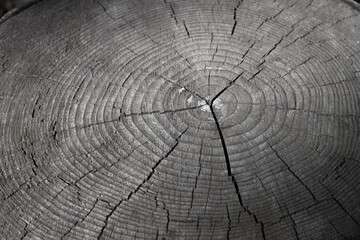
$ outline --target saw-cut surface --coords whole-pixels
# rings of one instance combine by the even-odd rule
[[[115,0],[75,1],[43,0],[0,20],[0,239],[347,239],[360,239],[360,75],[360,12],[357,4],[339,0],[269,1],[245,0],[241,1]]]

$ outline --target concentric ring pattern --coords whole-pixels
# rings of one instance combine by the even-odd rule
[[[355,239],[360,236],[360,30],[358,26],[360,15],[357,7],[338,0],[284,1],[233,1],[127,0],[63,1],[40,1],[14,16],[3,19],[0,24],[0,146],[0,188],[0,237],[7,239]]]

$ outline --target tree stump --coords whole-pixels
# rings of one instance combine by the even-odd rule
[[[0,20],[0,170],[0,239],[358,239],[360,235],[360,28],[359,6],[356,2],[335,0],[274,1],[188,0],[116,0],[72,1],[47,0],[39,1]]]

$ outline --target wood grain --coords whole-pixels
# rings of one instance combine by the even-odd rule
[[[177,0],[116,0],[75,1],[43,0],[2,19],[0,25],[0,239],[356,239],[360,237],[360,36],[358,3],[336,0],[287,1]]]

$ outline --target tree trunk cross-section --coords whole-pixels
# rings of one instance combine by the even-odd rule
[[[43,0],[3,18],[0,24],[0,239],[336,239],[360,239],[360,5],[349,0],[267,0],[263,1],[249,0],[93,0]]]

